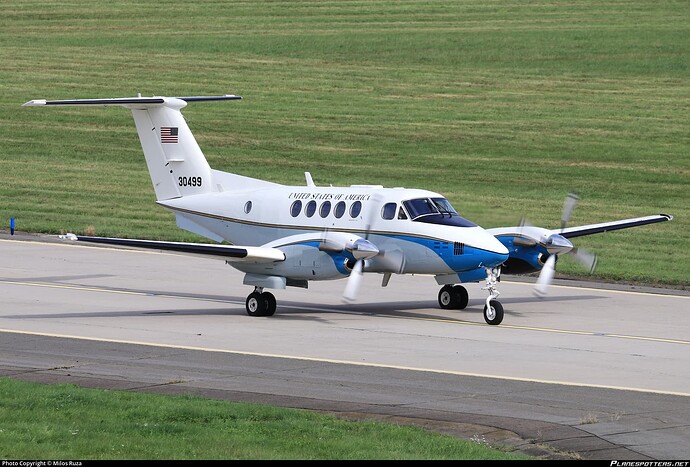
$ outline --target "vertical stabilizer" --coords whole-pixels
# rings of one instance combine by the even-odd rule
[[[132,113],[145,157],[157,200],[163,200],[203,193],[211,192],[214,186],[209,165],[190,130],[180,110],[187,103],[177,99],[169,99],[163,106],[140,109],[132,108]]]
[[[102,105],[107,106],[122,106],[131,109],[156,196],[158,201],[211,192],[216,190],[216,185],[213,180],[213,172],[190,130],[181,112],[188,102],[241,99],[240,96],[226,95],[224,96],[198,96],[173,98],[167,97],[146,97],[102,99],[52,100],[34,100],[27,102],[23,106],[57,106],[61,105],[82,106]]]

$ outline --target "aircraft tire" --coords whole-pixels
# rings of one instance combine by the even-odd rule
[[[456,309],[458,304],[458,294],[454,290],[453,285],[444,285],[440,290],[438,294],[438,303],[442,309]]]
[[[257,292],[253,292],[249,294],[246,300],[246,311],[249,316],[264,316],[267,308],[267,301],[262,295]]]
[[[490,310],[485,304],[484,309],[484,317],[487,324],[494,325],[498,325],[503,321],[504,311],[501,303],[495,300],[490,300]]]
[[[264,299],[265,305],[265,310],[262,316],[274,316],[277,306],[277,302],[273,294],[269,292],[263,292],[260,296]]]
[[[457,296],[457,304],[456,309],[464,309],[467,307],[469,300],[469,296],[466,288],[460,285],[455,285],[452,290]]]

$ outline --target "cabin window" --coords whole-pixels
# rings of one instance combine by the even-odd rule
[[[381,213],[382,218],[387,220],[391,220],[395,218],[396,211],[397,205],[396,203],[386,203],[383,207]]]
[[[310,201],[306,204],[305,212],[306,216],[310,218],[311,217],[315,214],[316,210],[316,203],[314,200]]]
[[[244,211],[246,214],[250,213],[250,212],[252,208],[252,202],[250,201],[245,202]]]
[[[351,205],[350,210],[350,215],[353,219],[354,218],[358,217],[360,213],[362,208],[362,204],[360,201],[356,201]]]
[[[329,215],[331,208],[331,203],[330,201],[326,201],[321,204],[319,212],[320,216],[323,218],[327,217]]]
[[[335,217],[339,219],[340,218],[344,215],[346,209],[346,205],[345,202],[341,201],[335,205],[334,212]]]
[[[292,203],[290,210],[292,217],[296,217],[300,214],[302,207],[302,202],[299,200],[297,200]]]

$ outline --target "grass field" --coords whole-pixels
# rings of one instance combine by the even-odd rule
[[[352,422],[310,412],[244,403],[233,403],[186,396],[173,397],[132,392],[85,389],[70,385],[44,385],[0,378],[0,457],[4,459],[55,460],[59,459],[86,460],[102,459],[111,460],[216,460],[263,459],[341,460],[466,459],[496,459],[503,460],[528,459],[525,455],[496,450],[482,443],[428,432],[420,428],[373,422]]]
[[[558,227],[564,196],[574,190],[583,198],[570,221],[574,225],[661,213],[675,215],[672,222],[578,239],[575,244],[600,255],[597,278],[684,285],[689,282],[690,244],[690,78],[690,4],[686,1],[486,1],[190,2],[173,0],[159,3],[116,1],[3,1],[0,22],[0,224],[5,231],[14,216],[19,230],[50,233],[95,229],[95,234],[178,240],[196,238],[176,228],[172,215],[157,207],[131,117],[125,109],[21,108],[21,104],[33,98],[76,98],[235,93],[245,97],[241,102],[189,105],[185,114],[212,167],[287,184],[304,184],[303,171],[310,170],[318,185],[376,184],[425,188],[445,194],[463,215],[486,227],[517,224],[523,216],[537,226]],[[579,265],[565,257],[558,265],[561,273],[584,274]]]

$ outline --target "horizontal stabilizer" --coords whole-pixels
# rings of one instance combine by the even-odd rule
[[[158,96],[150,97],[112,98],[86,99],[58,100],[35,99],[27,102],[22,106],[89,106],[93,105],[110,106],[121,106],[131,108],[139,108],[155,106],[160,106],[176,100],[187,102],[195,102],[243,99],[241,96],[231,95],[223,95],[221,96],[203,96],[169,97]]]
[[[134,248],[150,249],[222,259],[228,261],[238,261],[252,263],[266,263],[286,260],[283,252],[275,248],[265,247],[248,247],[231,245],[211,244],[203,244],[180,242],[172,242],[118,238],[83,236],[68,236],[66,238],[75,238],[80,241]]]

